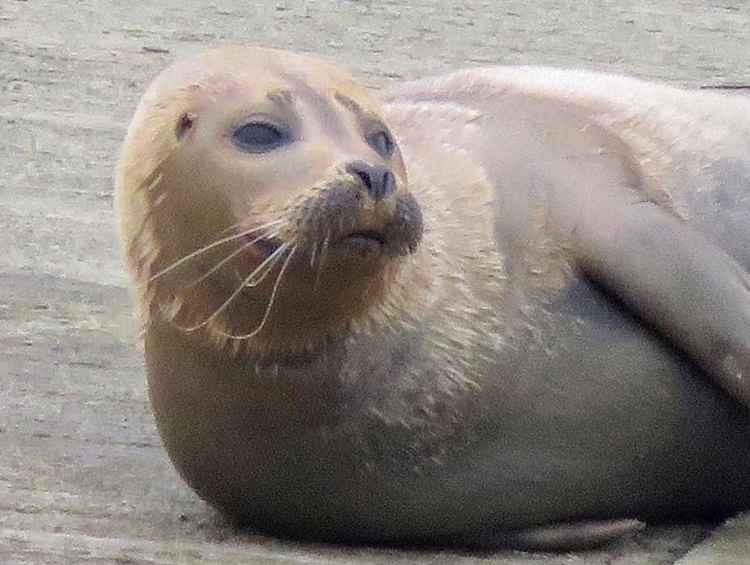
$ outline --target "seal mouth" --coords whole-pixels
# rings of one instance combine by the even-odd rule
[[[386,238],[382,233],[372,230],[365,230],[353,232],[346,236],[343,240],[350,242],[357,244],[357,243],[368,244],[378,244],[382,246],[386,244]]]
[[[367,256],[381,253],[386,249],[387,239],[383,233],[373,230],[362,230],[352,232],[342,238],[340,241],[350,252],[354,252],[361,256]]]
[[[280,248],[282,244],[282,242],[275,238],[263,238],[253,242],[253,246],[259,251],[266,257],[268,257]]]

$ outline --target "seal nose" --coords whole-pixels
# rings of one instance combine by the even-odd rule
[[[352,175],[359,177],[368,192],[375,201],[379,201],[395,191],[396,182],[395,177],[389,168],[384,166],[372,165],[364,161],[358,160],[349,163],[345,166],[345,170]]]

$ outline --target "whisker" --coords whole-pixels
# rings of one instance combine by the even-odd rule
[[[217,235],[221,235],[241,226],[245,221],[244,219],[233,224],[231,224],[225,228],[220,231]]]
[[[323,241],[321,252],[321,268],[327,259],[328,248],[329,246],[331,234],[329,231]]]
[[[187,288],[191,288],[205,280],[210,276],[235,257],[262,239],[269,239],[277,236],[281,232],[278,230],[268,234],[264,234],[241,246],[218,263],[207,272],[194,281],[184,287]]]
[[[319,265],[315,275],[315,280],[313,285],[313,289],[316,290],[319,285],[321,273],[324,267],[325,262],[327,258],[328,247],[330,238],[330,232],[327,232],[326,236],[320,245]]]
[[[194,326],[182,329],[187,332],[192,332],[206,326],[212,321],[231,304],[232,301],[239,295],[262,267],[288,249],[290,245],[287,243],[282,245],[275,251],[249,275],[242,282],[234,292],[207,318],[202,322]]]
[[[243,224],[247,222],[247,219],[241,220],[233,224],[231,224],[220,231],[217,235],[221,235],[239,227],[242,227]],[[273,221],[258,227],[268,226],[271,223],[284,221],[282,220],[275,220]]]
[[[234,335],[221,332],[227,338],[238,340],[246,340],[255,337],[264,327],[268,319],[284,274],[288,266],[298,247],[296,244],[287,257],[282,266],[275,282],[263,317],[259,325],[250,333],[242,335]]]
[[[247,278],[243,281],[244,287],[251,288],[259,285],[272,270],[277,261],[270,262],[272,257],[279,251],[278,249],[268,257],[255,269],[251,275],[251,277],[258,274],[265,264],[267,267],[263,273],[258,278],[251,281]],[[291,241],[284,245],[288,248],[291,244]]]
[[[216,247],[256,232],[273,226],[282,222],[284,220],[274,220],[263,225],[223,238],[196,250],[181,258],[152,276],[149,280],[153,281],[163,276],[190,260]]]
[[[319,244],[316,242],[313,246],[311,251],[310,268],[314,270],[314,265],[316,257],[318,246]]]

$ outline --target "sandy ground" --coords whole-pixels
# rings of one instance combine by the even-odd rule
[[[624,72],[689,86],[750,81],[749,59],[750,2],[723,0],[539,1],[432,1],[346,0],[247,2],[166,1],[150,3],[101,1],[3,0],[0,4],[0,225],[0,421],[0,563],[524,563],[688,563],[750,563],[750,520],[737,520],[716,530],[706,525],[659,527],[600,551],[569,555],[483,554],[304,545],[231,530],[181,483],[163,454],[147,404],[141,358],[114,233],[112,209],[112,171],[129,116],[148,81],[171,60],[217,43],[251,43],[317,53],[349,68],[373,89],[398,80],[469,65],[536,63]]]

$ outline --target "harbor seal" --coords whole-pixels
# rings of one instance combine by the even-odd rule
[[[306,56],[256,48],[225,47],[176,63],[159,76],[144,95],[128,130],[116,175],[116,203],[121,236],[143,324],[149,391],[160,434],[177,471],[198,494],[238,523],[281,535],[337,541],[449,544],[558,546],[607,540],[646,521],[723,515],[750,507],[750,392],[750,101],[601,74],[527,67],[474,69],[396,86],[375,98],[339,69]]]

